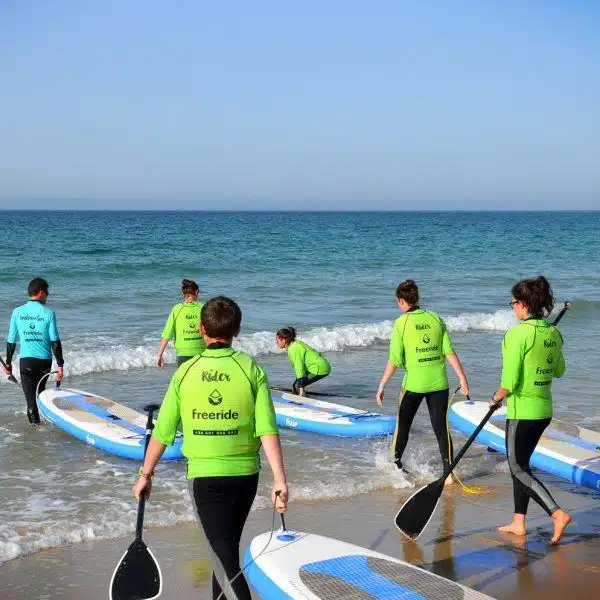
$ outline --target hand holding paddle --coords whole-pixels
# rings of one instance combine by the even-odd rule
[[[486,415],[441,477],[435,481],[421,488],[410,497],[399,510],[395,518],[395,523],[398,529],[407,537],[414,540],[418,538],[429,522],[436,508],[444,488],[444,482],[456,466],[496,410],[500,407],[500,403],[493,401]],[[566,302],[554,321],[553,325],[557,324],[572,304]]]
[[[162,589],[162,579],[159,565],[152,553],[142,539],[143,522],[144,516],[145,501],[150,491],[150,486],[145,486],[145,493],[141,490],[139,499],[135,538],[121,559],[114,572],[111,580],[109,598],[111,600],[152,600],[160,596]],[[153,412],[160,407],[154,404],[150,404],[143,409],[148,412],[145,442],[145,455],[153,428]]]
[[[11,382],[18,384],[17,380],[12,373],[12,366],[9,368],[2,358],[0,356],[0,362],[3,368],[5,374],[8,375],[8,380]]]

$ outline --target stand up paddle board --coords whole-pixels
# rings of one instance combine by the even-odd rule
[[[350,437],[373,437],[391,435],[395,431],[396,417],[389,416],[328,402],[281,392],[277,390],[271,390],[276,414],[277,424],[281,427],[296,429],[322,434]]]
[[[282,532],[275,534],[268,544],[271,532],[254,537],[245,554],[244,564],[249,565],[245,572],[250,583],[263,600],[273,600],[286,598],[308,600],[370,599],[403,600],[494,600],[488,596],[390,556],[338,540],[310,533],[296,532]]]
[[[572,482],[586,486],[594,490],[600,490],[600,433],[585,429],[563,421],[553,419],[550,425],[545,431],[531,458],[531,465],[542,470]],[[462,401],[452,404],[449,410],[449,419],[453,426],[464,434],[470,436],[488,412],[489,406],[484,402]],[[476,438],[479,442],[506,455],[505,438],[506,406],[497,410]]]
[[[120,457],[142,461],[144,454],[146,415],[111,400],[81,390],[57,388],[41,392],[38,397],[38,407],[41,415],[64,431],[85,443]],[[168,446],[162,459],[183,459],[181,448],[183,439],[179,432],[172,446]]]

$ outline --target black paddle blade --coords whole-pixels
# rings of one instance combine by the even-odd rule
[[[109,600],[151,600],[159,597],[162,589],[162,580],[159,565],[151,552],[142,540],[135,540],[129,547],[116,568],[111,581]]]
[[[416,540],[425,528],[432,516],[442,493],[444,486],[444,477],[431,483],[414,493],[404,504],[398,512],[395,518],[395,523],[399,530],[407,537],[411,539]]]

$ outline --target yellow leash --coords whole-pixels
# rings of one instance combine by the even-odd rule
[[[477,495],[487,495],[491,493],[491,490],[485,486],[468,486],[464,484],[454,470],[452,476],[460,485],[464,494]],[[461,387],[457,387],[449,400],[447,414],[446,413],[448,444],[449,456],[452,448],[451,441],[448,414],[456,394]]]

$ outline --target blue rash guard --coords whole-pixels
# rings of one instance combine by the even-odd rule
[[[18,307],[12,313],[7,340],[7,344],[15,345],[19,337],[21,346],[19,354],[21,358],[52,359],[52,343],[60,341],[56,323],[56,317],[54,312],[39,301],[30,300],[25,304]],[[61,366],[62,355],[61,360],[56,362]]]

